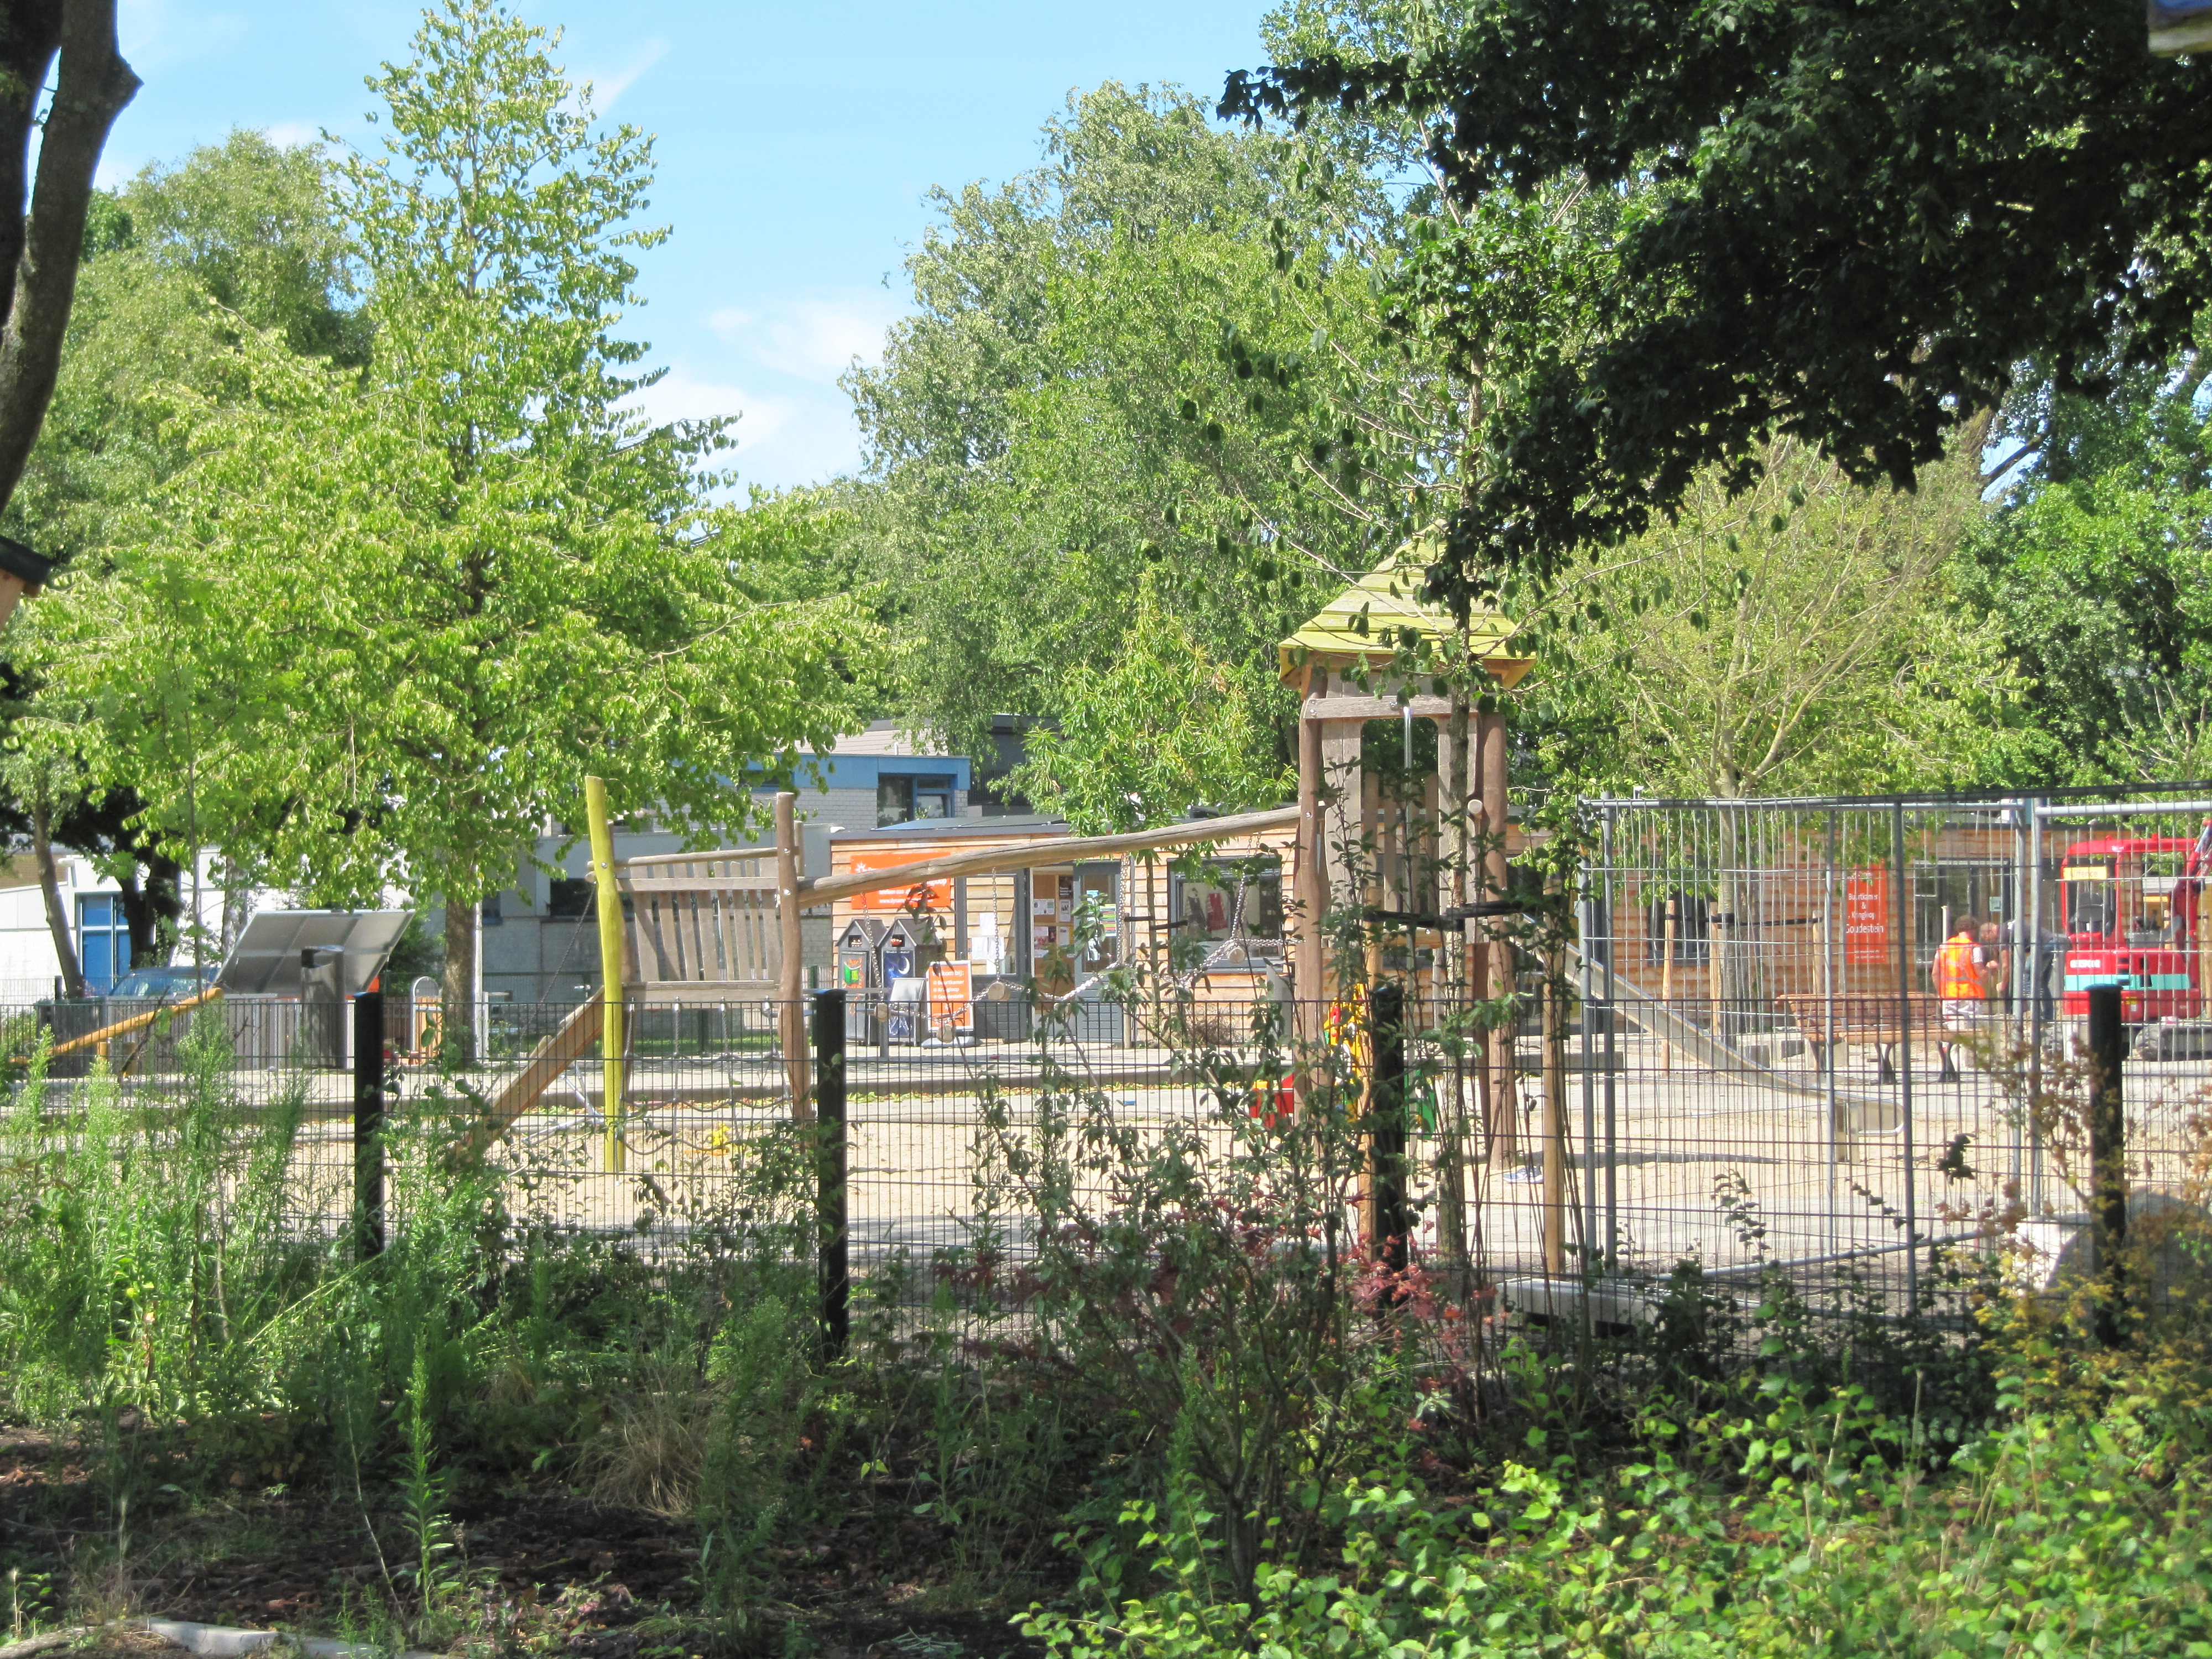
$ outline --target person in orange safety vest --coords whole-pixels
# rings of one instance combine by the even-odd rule
[[[1980,942],[1980,923],[1971,915],[1956,918],[1953,935],[1940,946],[1930,966],[1930,975],[1940,1006],[1942,1035],[1936,1041],[1942,1063],[1939,1081],[1960,1081],[1961,1076],[1953,1059],[1956,1042],[1972,1035],[1984,1008],[1992,952]]]

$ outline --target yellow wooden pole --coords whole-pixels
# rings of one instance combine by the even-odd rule
[[[796,792],[779,792],[774,804],[778,864],[780,1042],[787,1072],[793,1121],[805,1122],[812,1120],[807,1024],[805,1004],[801,886],[803,880],[804,846],[798,827]]]
[[[596,900],[602,969],[602,1000],[601,1042],[606,1163],[611,1171],[621,1173],[625,1164],[622,1129],[626,1022],[622,975],[622,908],[615,876],[613,852],[605,784],[599,777],[587,775],[583,781]]]

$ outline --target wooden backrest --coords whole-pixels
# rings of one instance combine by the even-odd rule
[[[1854,992],[1829,997],[1820,994],[1786,994],[1777,999],[1810,1040],[1824,1040],[1831,1001],[1837,1032],[1855,1034],[1887,1034],[1884,1040],[1893,1040],[1899,1026],[1898,998],[1893,994]],[[1941,1027],[1941,1002],[1929,994],[1914,993],[1906,1000],[1914,1031],[1934,1031]]]
[[[625,979],[647,998],[665,1000],[695,987],[710,1001],[717,994],[775,993],[781,967],[781,936],[777,924],[775,854],[769,850],[668,854],[629,860],[617,868],[617,888],[631,900]]]

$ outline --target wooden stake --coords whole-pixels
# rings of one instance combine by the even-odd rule
[[[779,1025],[780,1042],[786,1062],[794,1122],[812,1121],[807,1027],[805,1017],[801,884],[804,877],[803,855],[796,819],[797,793],[787,791],[776,794],[774,809],[778,864],[778,907],[781,941]]]
[[[600,1022],[605,1157],[608,1170],[619,1173],[624,1167],[624,1150],[622,1132],[625,1036],[622,941],[623,914],[616,878],[606,793],[603,780],[588,775],[583,781],[597,913],[597,928],[601,957],[603,1012]]]

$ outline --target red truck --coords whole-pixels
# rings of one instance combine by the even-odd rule
[[[2123,988],[2124,1019],[2131,1026],[2171,1018],[2194,1019],[2203,1015],[2203,943],[2199,935],[2200,898],[2205,876],[2212,868],[2212,818],[2195,842],[2179,837],[2108,837],[2071,843],[2061,860],[2061,926],[2066,935],[2063,1008],[2067,1016],[2087,1017],[2090,987],[2117,983]]]

